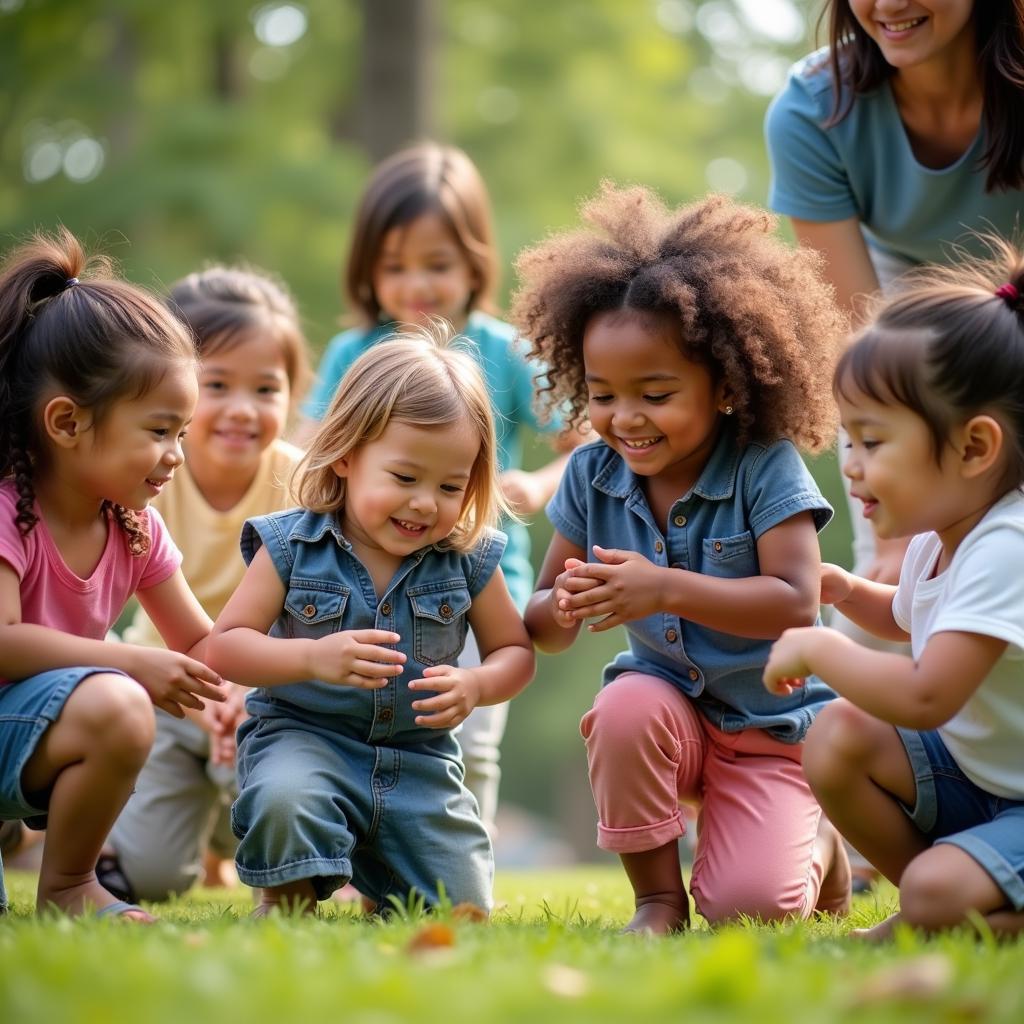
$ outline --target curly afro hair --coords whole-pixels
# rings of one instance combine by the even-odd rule
[[[619,188],[605,181],[597,195],[582,206],[583,228],[555,235],[519,254],[516,264],[520,285],[513,299],[512,318],[525,337],[532,339],[532,354],[548,367],[540,392],[544,403],[568,405],[573,425],[586,420],[588,400],[583,359],[583,334],[593,315],[615,310],[667,313],[679,321],[684,356],[709,368],[716,381],[723,381],[735,410],[739,444],[754,439],[788,438],[805,451],[820,451],[834,438],[837,415],[830,380],[848,326],[822,276],[820,258],[811,250],[791,248],[774,236],[775,219],[763,211],[716,196],[670,211],[651,190],[641,187]]]

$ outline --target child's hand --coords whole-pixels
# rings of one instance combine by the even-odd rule
[[[382,644],[397,644],[401,638],[397,633],[375,629],[363,629],[338,632],[312,641],[309,674],[312,678],[338,685],[345,685],[366,689],[377,689],[386,685],[389,679],[401,674],[406,655]]]
[[[129,655],[130,665],[126,669],[147,692],[153,704],[177,718],[184,718],[183,707],[201,710],[205,707],[202,698],[221,703],[227,698],[224,682],[218,674],[203,663],[178,652],[162,649],[125,646],[125,653]]]
[[[228,684],[229,690],[227,700],[221,704],[211,704],[206,709],[211,739],[211,750],[210,759],[213,764],[234,765],[236,754],[236,734],[239,724],[248,717],[244,704],[246,689],[235,684]]]
[[[593,549],[600,562],[582,564],[573,570],[573,578],[579,582],[585,581],[591,585],[578,591],[561,606],[577,622],[583,618],[601,617],[599,621],[588,626],[590,632],[601,632],[623,623],[643,618],[661,609],[663,605],[661,591],[663,569],[636,552],[602,548],[595,545]]]
[[[579,617],[573,614],[570,607],[570,599],[575,594],[584,593],[600,585],[598,580],[577,577],[574,573],[575,569],[586,565],[586,563],[576,558],[569,558],[564,561],[565,571],[556,578],[551,589],[551,607],[554,620],[560,627],[568,629],[576,627],[579,623]]]
[[[544,486],[534,473],[518,469],[510,469],[501,474],[500,482],[504,496],[518,515],[529,515],[535,513],[543,507],[546,497]]]
[[[826,605],[832,605],[847,599],[852,591],[853,576],[840,566],[824,562],[821,567],[821,590],[820,603]]]
[[[822,632],[817,626],[786,629],[772,647],[763,674],[763,682],[769,692],[781,696],[787,696],[804,685],[805,678],[811,671],[806,659],[807,642]]]
[[[445,665],[424,668],[423,678],[409,682],[409,688],[414,691],[425,690],[436,691],[436,695],[425,699],[413,701],[412,708],[418,712],[428,712],[416,716],[415,724],[430,728],[452,728],[462,722],[478,704],[480,696],[478,681],[474,670]]]

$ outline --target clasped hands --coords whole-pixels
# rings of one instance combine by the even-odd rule
[[[551,589],[551,608],[556,623],[566,629],[580,625],[585,619],[598,619],[587,626],[590,632],[602,632],[627,622],[641,619],[664,609],[665,568],[654,564],[642,555],[633,551],[603,548],[595,545],[592,550],[599,561],[588,563],[575,558],[566,559],[564,571],[556,577]]]

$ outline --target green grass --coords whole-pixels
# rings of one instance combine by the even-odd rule
[[[116,922],[32,917],[33,878],[10,873],[14,912],[0,923],[0,1021],[12,1024],[213,1024],[278,1024],[282,1022],[372,1024],[406,1021],[527,1022],[673,1021],[702,1022],[955,1023],[1024,1021],[1024,943],[1000,945],[962,933],[924,940],[904,931],[887,948],[868,948],[845,937],[848,928],[880,920],[896,903],[892,888],[858,899],[850,919],[767,926],[742,925],[655,941],[617,935],[632,906],[624,880],[615,868],[580,868],[557,871],[500,873],[497,882],[498,909],[489,924],[462,923],[444,915],[373,922],[333,903],[319,920],[291,918],[251,921],[245,889],[229,893],[202,891],[159,909],[163,921],[151,929]],[[416,952],[411,946],[434,926],[448,944]]]

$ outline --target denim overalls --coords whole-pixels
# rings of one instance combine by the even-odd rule
[[[798,513],[810,511],[818,531],[830,520],[833,512],[789,440],[737,446],[733,427],[725,427],[696,484],[673,503],[665,523],[656,523],[640,479],[603,440],[575,449],[547,513],[555,528],[594,562],[592,546],[637,551],[656,565],[685,569],[716,577],[743,578],[759,574],[756,541],[763,533]],[[821,705],[835,694],[814,676],[790,697],[782,698],[767,692],[761,678],[772,641],[729,635],[662,612],[625,624],[630,647],[604,669],[605,685],[621,673],[633,671],[660,677],[680,689],[716,727],[728,733],[758,727],[784,742],[800,742]]]
[[[442,888],[449,899],[490,908],[493,865],[491,846],[470,791],[464,786],[460,749],[451,731],[416,727],[408,682],[420,678],[426,666],[455,663],[464,643],[472,600],[492,577],[504,549],[505,535],[490,530],[470,553],[458,553],[436,545],[419,550],[404,560],[383,594],[377,596],[370,575],[342,534],[335,516],[296,509],[250,519],[242,529],[242,552],[247,564],[263,544],[287,589],[284,608],[269,632],[274,637],[315,639],[337,631],[372,628],[395,631],[407,658],[403,673],[375,691],[312,680],[254,690],[246,700],[250,717],[239,729],[238,762],[240,793],[232,811],[232,827],[240,842],[237,853],[238,876],[248,885],[263,887],[310,879],[320,900],[351,879],[362,894],[385,906],[389,895],[404,901],[413,888],[434,906]],[[430,695],[418,690],[416,700]]]

